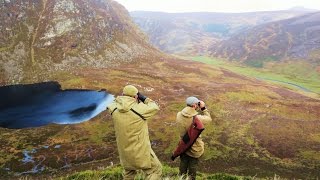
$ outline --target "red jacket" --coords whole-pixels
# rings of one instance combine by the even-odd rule
[[[184,153],[191,147],[204,129],[204,125],[203,124],[197,117],[198,116],[194,116],[193,119],[193,121],[187,132],[182,138],[179,142],[178,146],[177,147],[172,156],[172,160]]]

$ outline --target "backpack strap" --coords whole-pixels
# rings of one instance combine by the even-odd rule
[[[112,115],[117,109],[117,106],[111,113],[111,117]]]
[[[131,108],[130,110],[144,120],[146,120],[141,114]],[[116,108],[111,112],[111,117],[112,115],[117,109],[118,108]]]
[[[131,108],[130,110],[144,120],[146,120],[145,117],[144,117],[139,113]]]
[[[195,115],[194,117],[193,115],[192,126],[193,128],[198,126],[197,125],[195,122],[195,119],[197,115]],[[191,127],[190,126],[190,128],[191,128]]]

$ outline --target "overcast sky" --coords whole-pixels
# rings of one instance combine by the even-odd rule
[[[139,10],[150,11],[175,12],[197,12],[201,11],[212,12],[245,12],[260,11],[283,10],[288,9],[297,6],[302,6],[306,8],[316,9],[320,9],[320,0],[115,0],[126,7],[130,11],[135,11]]]

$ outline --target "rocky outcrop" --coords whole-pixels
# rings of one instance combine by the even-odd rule
[[[155,49],[146,42],[146,37],[132,21],[127,11],[123,6],[112,0],[8,0],[0,0],[0,66],[1,74],[5,75],[4,80],[11,83],[19,82],[29,74],[34,71],[39,72],[59,70],[82,66],[99,67],[106,67],[115,66],[123,62],[130,62],[157,53]]]

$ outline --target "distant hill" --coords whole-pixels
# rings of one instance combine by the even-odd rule
[[[115,96],[120,95],[124,86],[128,84],[135,85],[142,93],[156,101],[162,110],[148,123],[151,144],[153,149],[163,164],[178,167],[178,161],[172,162],[170,157],[180,138],[175,122],[176,114],[185,107],[185,98],[194,95],[204,100],[213,118],[213,122],[207,125],[202,137],[206,144],[206,149],[199,167],[202,173],[214,173],[221,172],[258,178],[272,177],[276,174],[289,179],[317,179],[320,171],[320,133],[320,106],[319,95],[312,98],[288,89],[253,78],[246,77],[217,66],[211,66],[201,63],[178,59],[163,54],[149,44],[145,35],[132,21],[124,7],[112,0],[38,0],[1,0],[0,8],[0,85],[19,83],[25,84],[50,80],[59,82],[61,89],[88,89],[97,90],[104,89]],[[89,121],[77,124],[67,125],[52,124],[36,128],[14,129],[0,128],[0,179],[50,179],[57,174],[64,175],[71,172],[102,168],[119,164],[114,126],[110,114],[105,111]],[[216,38],[227,38],[232,34],[231,29],[224,35],[215,28],[211,33]],[[239,18],[236,22],[229,18],[235,25],[247,19]],[[160,26],[156,30],[166,30],[169,26]],[[248,19],[248,23],[255,19],[253,13]],[[174,25],[180,24],[184,28],[184,23],[175,21]],[[190,30],[178,32],[177,36],[189,31]],[[175,45],[182,45],[185,39]],[[231,17],[236,18],[240,14],[235,14]],[[225,16],[220,16],[222,22]],[[27,99],[20,98],[22,102]],[[88,172],[90,179],[92,173]]]
[[[270,23],[257,26],[245,31],[235,34],[230,38],[223,41],[222,42],[211,47],[212,55],[238,61],[242,61],[248,63],[254,63],[266,61],[274,61],[288,59],[303,59],[312,62],[320,62],[320,12],[311,13],[301,16],[285,20]]]
[[[300,11],[309,12],[307,11],[312,12],[320,11],[318,9],[314,9],[306,8],[302,6],[296,6],[291,8],[288,10],[293,11]]]
[[[6,1],[0,1],[0,81],[6,83],[20,82],[24,79],[39,77],[41,73],[49,71],[67,69],[80,66],[97,67],[105,67],[114,66],[122,62],[129,62],[149,56],[158,52],[147,41],[145,34],[132,22],[128,12],[123,6],[112,0],[63,0],[59,1],[55,0],[27,1],[29,0],[15,1]],[[30,72],[34,72],[32,77]]]
[[[275,11],[271,12],[234,13],[221,13],[205,12],[183,13],[167,13],[159,12],[137,11],[130,13],[136,23],[140,26],[142,30],[146,32],[150,38],[151,43],[163,51],[168,53],[184,55],[206,54],[208,47],[209,47],[223,39],[228,38],[234,34],[247,30],[252,27],[274,21],[286,19],[301,15],[307,12],[300,9],[300,10]]]

